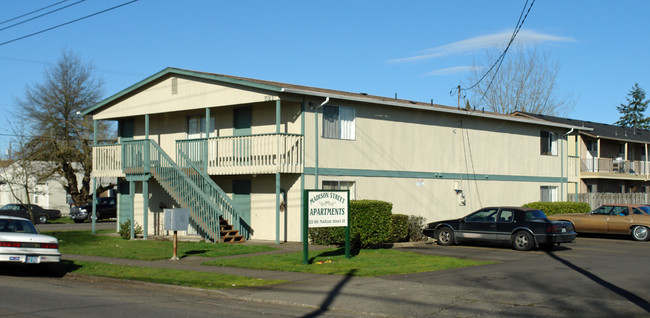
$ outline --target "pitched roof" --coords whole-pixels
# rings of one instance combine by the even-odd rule
[[[531,118],[535,118],[558,123],[575,126],[593,128],[589,131],[581,130],[581,134],[587,135],[596,138],[616,139],[617,140],[641,142],[650,142],[650,131],[648,130],[629,128],[613,125],[582,120],[573,119],[558,117],[548,115],[536,114],[525,112],[516,112],[512,114]]]
[[[379,104],[400,107],[412,108],[486,118],[565,128],[567,129],[578,128],[571,125],[532,118],[525,118],[497,113],[453,107],[443,105],[379,96],[313,87],[263,80],[227,75],[188,70],[169,67],[127,88],[80,112],[81,115],[92,115],[104,108],[109,107],[115,102],[141,88],[161,78],[175,74],[179,75],[254,88],[279,93],[288,93],[319,97]]]

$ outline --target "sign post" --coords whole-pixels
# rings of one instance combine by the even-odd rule
[[[305,190],[303,197],[303,225],[303,264],[308,264],[309,260],[308,255],[308,229],[318,227],[346,227],[345,232],[345,257],[350,259],[350,237],[349,214],[349,190]]]

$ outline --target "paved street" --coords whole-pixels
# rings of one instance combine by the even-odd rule
[[[174,317],[184,310],[190,310],[188,316],[199,317],[213,312],[219,317],[224,311],[219,306],[237,308],[239,300],[245,302],[245,309],[240,316],[267,314],[271,316],[310,317],[325,316],[448,317],[529,317],[533,316],[554,317],[646,317],[650,315],[650,290],[647,286],[650,279],[647,268],[650,258],[648,251],[650,242],[639,242],[618,238],[578,237],[577,242],[549,251],[517,252],[508,247],[476,246],[467,245],[443,247],[432,244],[397,244],[394,248],[418,253],[490,260],[499,262],[491,265],[415,274],[375,277],[336,276],[241,269],[200,265],[204,258],[193,256],[177,261],[138,261],[64,254],[64,259],[92,261],[159,268],[172,268],[285,280],[290,283],[253,288],[238,288],[221,291],[207,291],[134,282],[126,283],[134,298],[111,296],[110,290],[123,288],[124,282],[69,274],[62,278],[50,277],[17,277],[13,275],[0,275],[0,288],[22,289],[37,283],[51,284],[73,295],[75,289],[88,288],[107,295],[76,303],[61,312],[69,316],[79,316],[94,308],[105,308],[96,313],[97,317],[114,316],[105,309],[114,307],[118,310],[135,307],[145,317],[149,309],[159,317]],[[280,244],[278,253],[300,250],[300,243]],[[181,299],[187,299],[168,311],[160,311],[160,307],[169,308],[175,295]],[[12,307],[18,314],[22,297],[12,298]],[[151,294],[151,289],[165,291],[158,296]],[[45,295],[56,288],[45,286]],[[23,279],[31,283],[26,285],[14,281]],[[248,242],[252,244],[273,244],[269,242]],[[24,306],[30,307],[30,300],[24,300]],[[143,300],[136,305],[131,301]],[[36,313],[46,312],[45,307]]]

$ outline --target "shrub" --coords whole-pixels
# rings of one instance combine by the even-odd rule
[[[126,221],[121,223],[120,222],[119,232],[118,232],[121,237],[121,238],[129,240],[131,236],[131,221],[130,219]],[[134,229],[134,235],[142,234],[142,226],[135,222]]]
[[[388,202],[372,200],[358,200],[354,201],[350,201],[350,238],[352,246],[359,247],[367,247],[376,244],[391,242],[391,220],[392,204]],[[309,229],[309,236],[312,242],[316,244],[327,245],[345,245],[345,227],[328,227],[326,228],[313,228]]]
[[[586,213],[592,210],[591,209],[588,203],[578,202],[530,202],[522,206],[525,207],[543,210],[546,215],[562,214],[573,213]]]
[[[425,226],[426,219],[421,216],[414,216],[412,215],[408,217],[407,225],[408,229],[408,240],[412,242],[425,240],[423,239],[427,238],[423,235],[422,231]]]
[[[391,242],[403,242],[408,240],[409,231],[408,224],[408,220],[410,218],[406,215],[398,214],[394,214],[390,217],[392,218],[391,227]]]

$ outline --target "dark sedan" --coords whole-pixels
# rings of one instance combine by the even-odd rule
[[[53,220],[57,219],[61,217],[61,211],[54,209],[45,209],[37,205],[31,204],[30,206],[33,214],[35,222],[39,224],[44,224],[49,220]],[[0,208],[0,215],[12,216],[25,218],[31,220],[27,204],[8,204]]]
[[[479,210],[459,219],[448,220],[429,223],[423,231],[424,235],[435,238],[439,245],[448,245],[457,244],[464,241],[482,242],[512,245],[514,249],[525,251],[535,248],[550,248],[561,243],[569,243],[575,240],[576,234],[571,223],[562,221],[549,221],[542,210],[518,207],[487,207]]]

